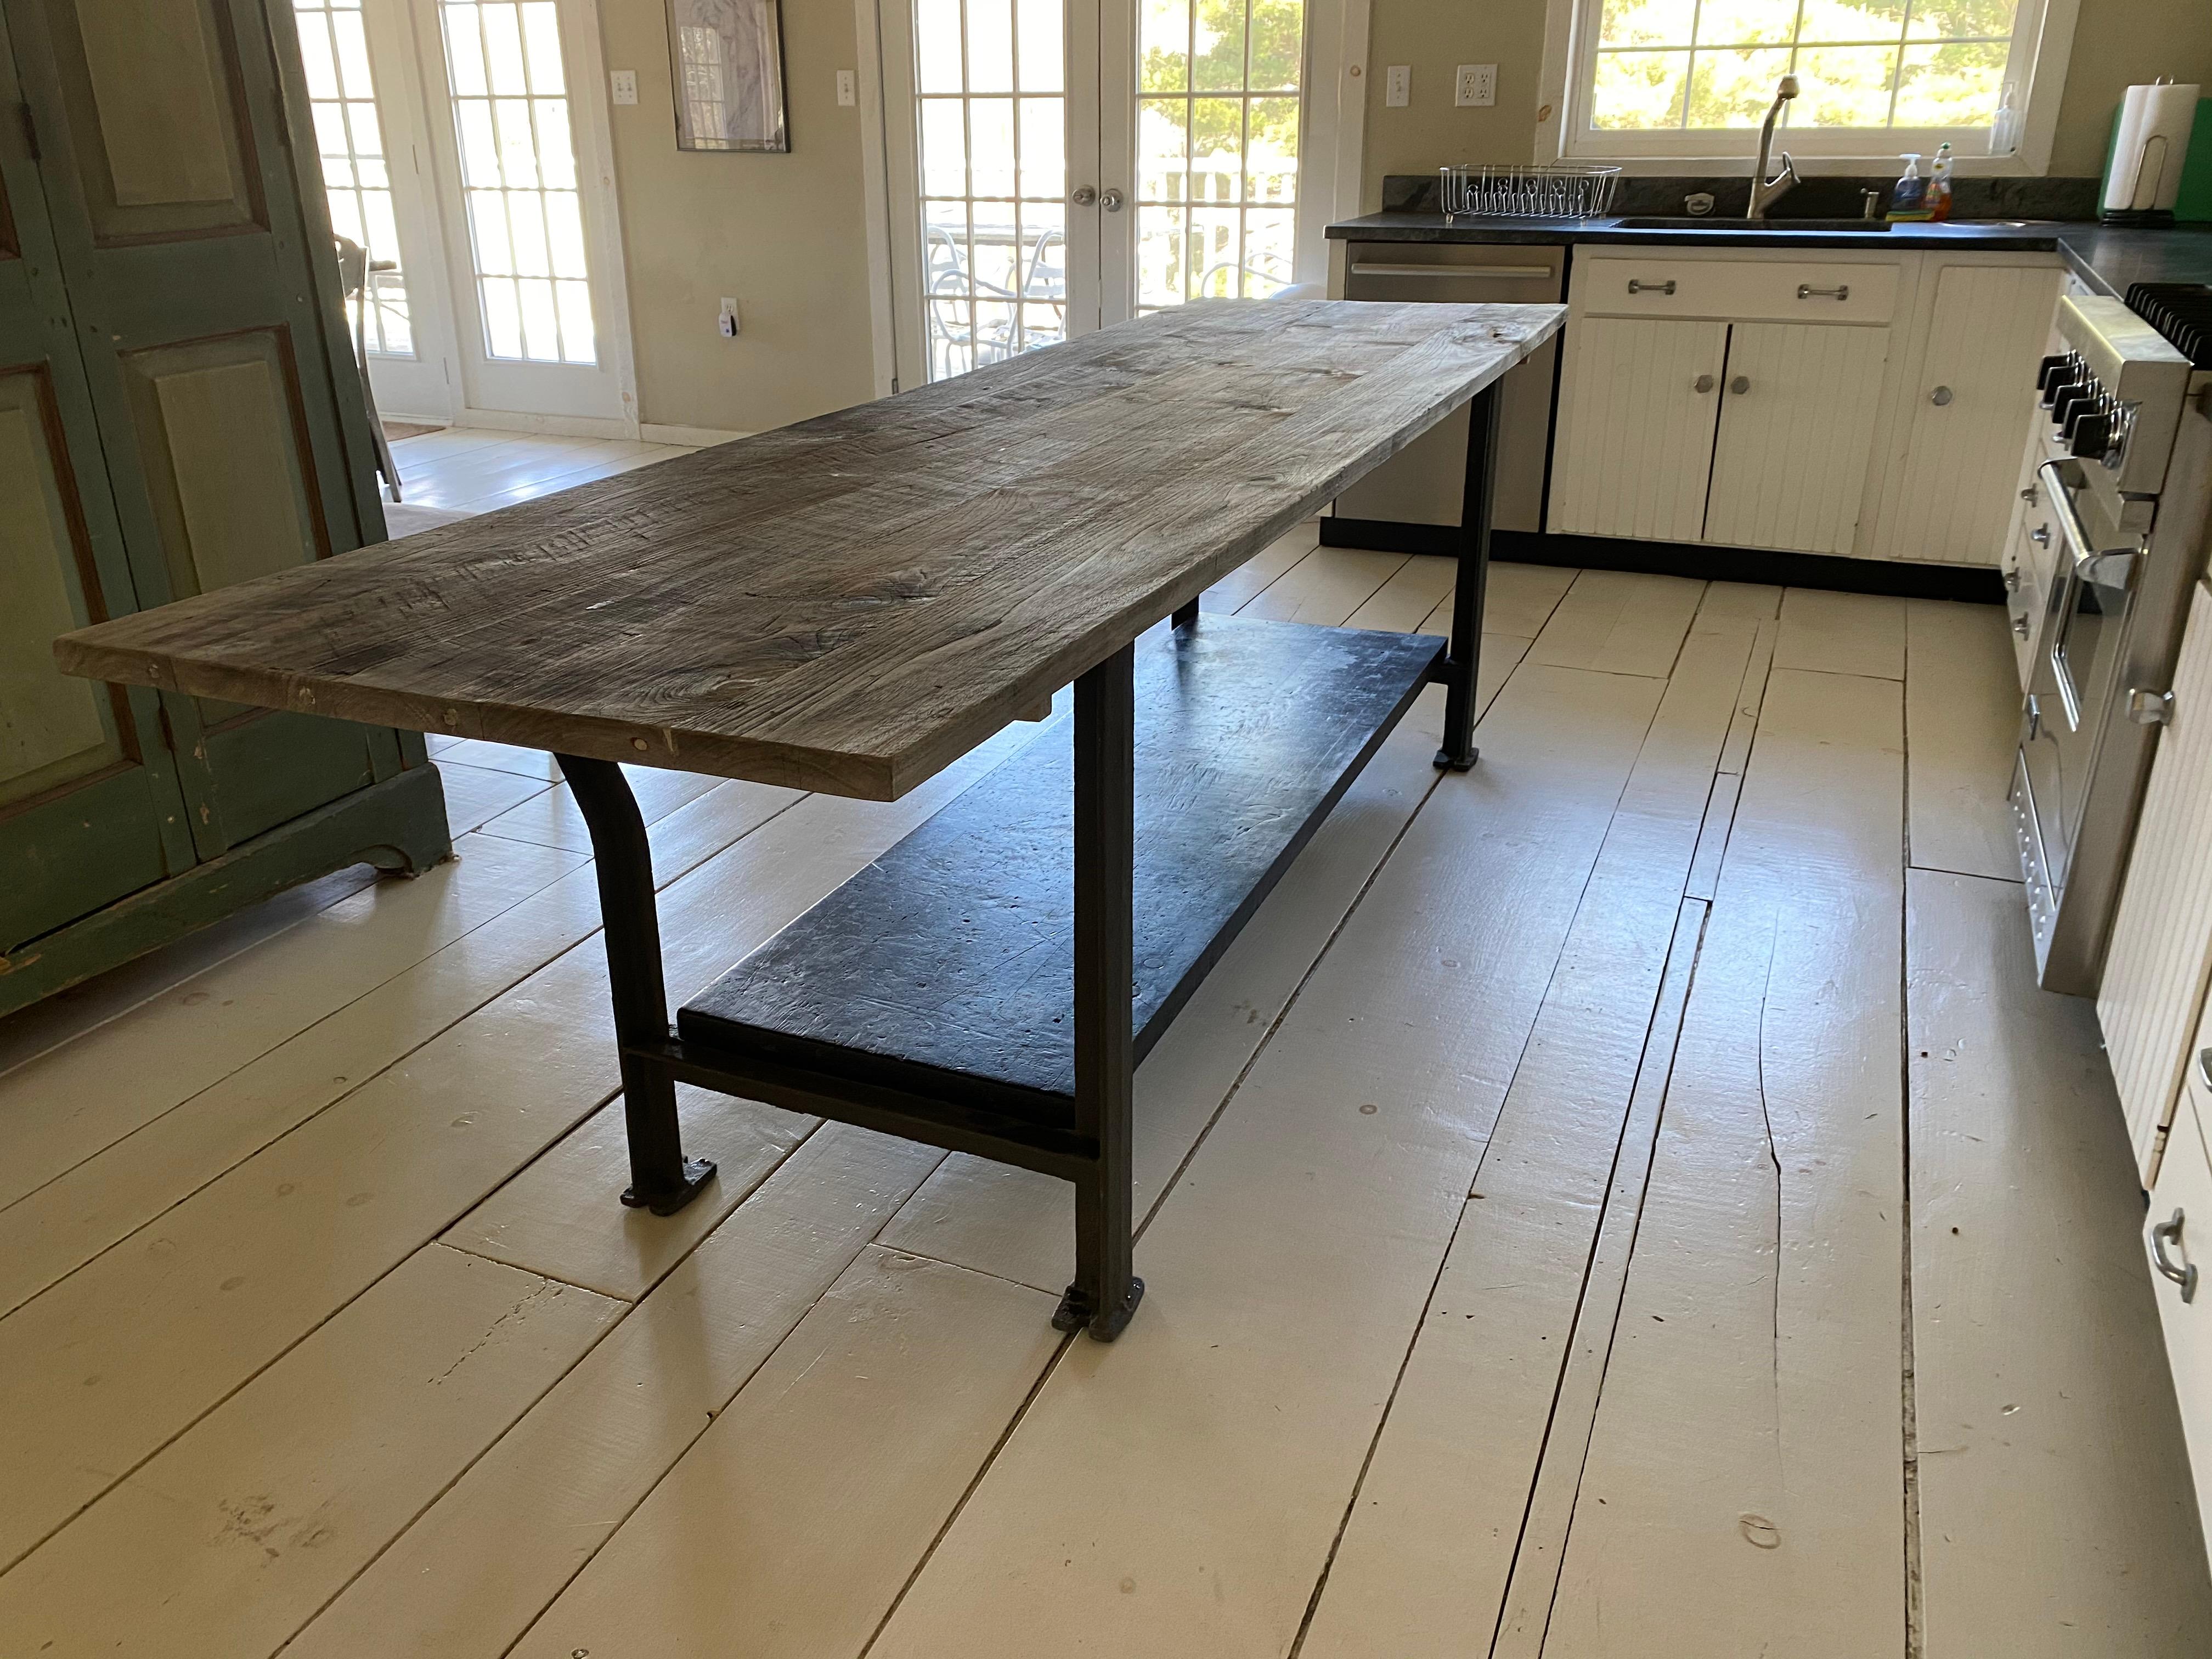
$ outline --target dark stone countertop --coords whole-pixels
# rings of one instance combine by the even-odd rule
[[[1331,223],[1326,230],[1330,239],[1372,242],[1719,246],[2057,252],[2091,286],[2119,298],[2134,282],[2212,283],[2212,225],[2187,225],[2165,229],[2126,229],[2075,221],[2002,219],[1898,224],[1888,232],[1753,230],[1735,228],[1717,216],[1711,228],[1625,228],[1612,216],[1577,222],[1508,218],[1463,218],[1453,224],[1437,212],[1389,211]]]

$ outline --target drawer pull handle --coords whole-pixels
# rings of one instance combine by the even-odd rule
[[[1698,376],[1693,383],[1693,389],[1697,393],[1704,394],[1711,392],[1716,384],[1716,378],[1709,374],[1704,374]]]
[[[2029,539],[2039,546],[2047,547],[2051,541],[2051,531],[2048,525],[2039,526],[2029,532]]]
[[[2199,1077],[2208,1090],[2212,1090],[2212,1047],[2200,1049],[2197,1057]]]
[[[2180,1244],[2185,1218],[2184,1211],[2178,1206],[2168,1221],[2154,1224],[2150,1230],[2151,1245],[2154,1266],[2161,1275],[2181,1286],[2181,1299],[2185,1304],[2192,1301],[2197,1285],[2198,1270],[2194,1264],[2176,1265],[2168,1256],[2166,1246],[2170,1242],[2177,1245]]]
[[[1840,302],[1848,301],[1850,290],[1848,284],[1840,284],[1832,288],[1817,288],[1802,283],[1796,289],[1796,296],[1801,300],[1816,297],[1830,297]]]
[[[1651,283],[1631,278],[1627,283],[1627,290],[1630,295],[1634,295],[1648,291],[1655,292],[1671,296],[1676,292],[1677,284],[1675,279],[1668,279],[1662,283]]]

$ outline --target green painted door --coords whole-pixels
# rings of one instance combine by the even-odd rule
[[[149,690],[105,687],[58,674],[49,648],[55,634],[137,608],[137,580],[110,495],[94,410],[72,333],[33,151],[4,31],[0,29],[0,952],[41,935],[191,866],[197,856],[175,766],[162,738],[158,697]]]
[[[3,0],[42,158],[39,167],[114,504],[142,606],[152,606],[382,539],[372,480],[349,459],[368,454],[358,385],[337,322],[319,179],[305,189],[288,140],[283,61],[298,74],[289,8],[248,0]],[[401,769],[399,740],[388,731],[166,694],[162,699],[192,842],[204,860]]]

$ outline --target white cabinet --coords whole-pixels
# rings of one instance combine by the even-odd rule
[[[2021,433],[2033,398],[2033,374],[2062,280],[2055,258],[1849,250],[1819,258],[1671,247],[1631,254],[1612,247],[1577,252],[1564,345],[1547,528],[1554,532],[1948,563],[2002,563],[2015,518]]]
[[[1889,340],[1889,330],[1794,324],[1740,322],[1731,327],[1703,539],[1726,544],[1832,554],[1849,554],[1857,523]]]
[[[2208,977],[2212,975],[2212,590],[2198,583],[2173,681],[2173,717],[2160,736],[2109,948],[2096,1008],[2143,1183],[2148,1188],[2158,1174],[2161,1152],[2191,1056],[2212,1034],[2199,1034]],[[2207,1212],[2206,1243],[2212,1246],[2212,1212]]]
[[[2154,1273],[2159,1310],[2202,1514],[2212,1515],[2212,1169],[2200,1119],[2212,1114],[2212,1103],[2193,1078],[2180,1109],[2143,1225],[2147,1264]]]
[[[1726,325],[1705,321],[1590,317],[1568,331],[1563,387],[1554,444],[1551,526],[1554,531],[1672,541],[1695,540],[1701,534],[1728,336]]]
[[[1996,562],[2004,547],[2013,510],[2022,431],[2037,404],[2032,370],[2049,335],[2059,288],[2059,273],[2045,267],[1954,265],[1939,269],[1917,374],[1911,384],[1915,409],[1898,477],[1898,510],[1883,520],[1883,543],[1869,550],[1877,556],[1944,562]]]

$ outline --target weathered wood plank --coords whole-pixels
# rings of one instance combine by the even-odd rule
[[[865,1247],[875,1230],[940,1160],[941,1152],[842,1125],[829,1125],[808,1141],[292,1643],[288,1659],[500,1659],[678,1462]],[[792,1478],[795,1491],[823,1491],[821,1472],[801,1470]],[[1036,1340],[1046,1324],[1032,1306],[1025,1340]]]
[[[2016,881],[2021,874],[2008,799],[2022,706],[2006,610],[1997,606],[1915,599],[1906,601],[1905,706],[1911,863],[1917,866]]]
[[[621,1303],[432,1244],[419,1251],[0,1579],[0,1649],[60,1659],[128,1653],[174,1659],[254,1659],[271,1653],[561,1377],[626,1309]]]
[[[1776,668],[1863,675],[1902,681],[1905,674],[1905,600],[1896,597],[1790,587],[1783,596],[1774,660]]]
[[[1662,678],[1668,675],[1698,608],[1705,584],[1670,576],[1607,571],[1580,571],[1528,651],[1528,664],[1573,667]]]
[[[1146,1312],[1112,1347],[1078,1343],[1054,1370],[871,1652],[880,1659],[959,1653],[985,1659],[1065,1650],[1072,1610],[1096,1652],[1172,1656],[1282,1655],[1291,1645],[1466,1194],[1473,1170],[1543,995],[1576,903],[1662,690],[1659,684],[1569,671],[1519,671],[1478,731],[1482,764],[1438,783],[1146,1231],[1138,1261],[1153,1285]]]
[[[1304,1650],[1314,1659],[1413,1659],[1468,1652],[1470,1633],[1495,1626],[1541,1455],[1589,1428],[1553,1409],[1600,1219],[1613,1222],[1609,1188],[1615,1159],[1631,1157],[1624,1134],[1665,981],[1674,984],[1676,1015],[1697,934],[1680,935],[1681,888],[1754,629],[1750,621],[1724,618],[1691,635],[1624,789],[1500,1112],[1328,1575]],[[1554,1565],[1567,1518],[1562,1510],[1547,1543]]]
[[[931,386],[64,636],[56,652],[68,671],[275,707],[874,798],[901,794],[1232,570],[1512,367],[1559,326],[1559,307],[1264,301],[1170,310]]]
[[[2105,1654],[2170,1659],[2202,1652],[2212,1625],[2212,1599],[2172,1378],[2163,1365],[2154,1297],[2140,1239],[2142,1205],[2130,1148],[2090,1002],[2039,991],[2034,981],[2028,922],[2016,884],[1916,870],[1909,874],[1906,949],[1914,1199],[1912,1294],[1924,1650],[1931,1656],[1978,1650],[2027,1659]]]
[[[1900,1650],[1905,1626],[1901,1300],[1904,1231],[1901,967],[1903,781],[1900,686],[1888,679],[1777,668],[1771,674],[1689,1000],[1647,1194],[1544,1650],[1547,1659],[1609,1659],[1617,1654],[1779,1654],[1839,1659]]]

